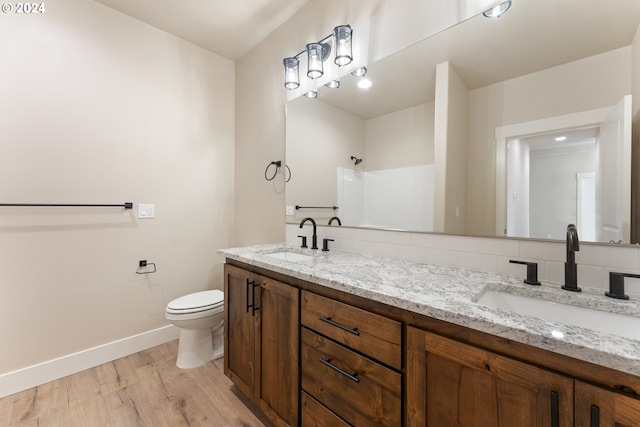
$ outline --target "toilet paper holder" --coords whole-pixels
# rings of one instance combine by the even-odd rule
[[[140,260],[138,269],[146,268],[147,267],[152,266],[154,270],[150,271],[136,271],[136,274],[149,274],[154,273],[158,270],[156,270],[156,265],[155,263],[147,262],[147,260]]]

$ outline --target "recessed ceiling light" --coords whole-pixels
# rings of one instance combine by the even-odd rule
[[[557,137],[556,136],[555,141],[559,142],[564,141],[568,138],[565,136],[559,136],[561,137]]]
[[[488,18],[498,18],[506,12],[511,6],[512,0],[508,0],[495,6],[483,12],[483,15]]]
[[[371,87],[372,85],[372,81],[366,78],[363,78],[358,81],[357,86],[362,89],[367,89]]]
[[[365,67],[361,67],[351,72],[352,75],[357,77],[361,77],[365,76],[367,72],[367,68]]]
[[[326,87],[331,88],[339,88],[340,86],[340,81],[341,80],[337,79],[325,84]]]

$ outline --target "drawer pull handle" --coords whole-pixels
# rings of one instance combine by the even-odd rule
[[[355,328],[350,328],[334,321],[331,318],[327,317],[320,317],[319,319],[322,321],[339,328],[343,330],[358,336],[360,335],[359,331]]]
[[[326,360],[322,359],[319,359],[320,362],[332,369],[347,377],[348,378],[357,383],[359,383],[359,378],[356,377],[357,373],[352,375],[343,370],[336,366],[331,363],[331,359]]]

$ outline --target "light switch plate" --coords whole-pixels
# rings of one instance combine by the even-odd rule
[[[294,206],[286,206],[286,216],[293,216],[294,214]]]
[[[154,218],[155,216],[155,205],[153,204],[138,204],[138,218],[141,219],[147,219]]]

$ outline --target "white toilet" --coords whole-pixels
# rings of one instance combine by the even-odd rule
[[[166,319],[176,326],[181,328],[179,340],[178,353],[176,365],[180,368],[195,368],[215,359],[222,357],[224,353],[223,329],[224,315],[224,293],[219,290],[209,290],[186,295],[173,300],[166,305]]]

